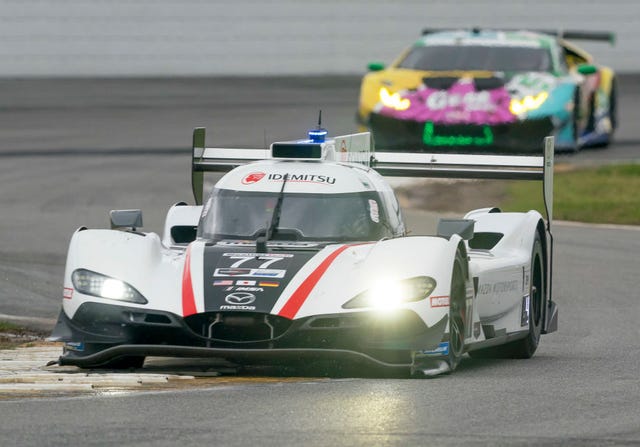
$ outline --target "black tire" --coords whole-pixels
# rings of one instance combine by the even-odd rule
[[[617,80],[614,78],[612,81],[612,83],[609,100],[609,115],[611,122],[612,127],[612,131],[617,129],[618,125],[617,106]]]
[[[612,81],[611,90],[609,96],[609,105],[608,114],[611,124],[611,128],[607,142],[602,146],[607,147],[613,142],[615,130],[616,130],[618,126],[617,93],[617,82],[615,78]]]
[[[453,268],[450,298],[449,323],[449,351],[446,360],[449,364],[451,371],[455,370],[461,359],[464,353],[465,347],[464,343],[465,337],[466,305],[466,292],[465,279],[463,271],[463,267],[462,254],[458,252]]]
[[[545,262],[540,235],[536,232],[532,250],[532,257],[530,274],[531,278],[530,282],[528,316],[529,320],[529,332],[525,338],[499,346],[468,352],[472,358],[531,358],[534,354],[538,346],[543,324],[544,316],[544,306],[546,302],[546,291],[544,263]]]
[[[517,341],[510,344],[512,358],[531,358],[534,354],[538,346],[543,325],[544,309],[546,293],[544,258],[540,236],[537,232],[532,253],[531,277],[529,299],[529,333],[526,338]]]
[[[580,149],[579,143],[580,127],[580,106],[581,108],[580,92],[577,88],[574,93],[574,106],[571,118],[572,122],[572,131],[573,137],[572,148],[569,148],[569,152],[573,153],[577,153]]]
[[[589,132],[595,131],[596,124],[595,111],[595,94],[592,94],[589,100],[589,104],[588,119],[586,127],[586,130]]]

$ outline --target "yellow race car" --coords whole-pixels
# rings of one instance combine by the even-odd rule
[[[475,28],[470,30],[425,30],[422,37],[387,68],[381,63],[370,63],[361,85],[357,120],[362,130],[371,130],[378,148],[422,151],[475,150],[479,148],[491,152],[541,152],[544,135],[555,135],[557,149],[574,152],[585,146],[606,146],[611,142],[617,125],[616,106],[616,80],[612,69],[596,65],[590,55],[565,39],[605,40],[613,43],[614,34],[607,32],[571,31],[566,32],[489,30]]]

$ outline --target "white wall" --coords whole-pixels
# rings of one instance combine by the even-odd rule
[[[617,44],[613,47],[603,43],[583,44],[602,63],[610,65],[622,72],[640,72],[640,0],[401,0],[395,1],[373,0],[210,0],[0,0],[0,76],[83,76],[321,74],[356,74],[364,72],[366,63],[371,60],[390,61],[406,46],[418,37],[422,27],[486,26],[612,30],[617,32]]]

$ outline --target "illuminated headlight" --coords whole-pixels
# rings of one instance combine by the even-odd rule
[[[436,282],[432,277],[421,276],[399,281],[380,281],[368,290],[358,295],[343,305],[342,308],[346,309],[363,308],[372,308],[380,310],[386,310],[393,309],[405,303],[419,301],[425,299],[432,293],[436,286]]]
[[[72,280],[74,287],[78,292],[89,295],[104,298],[141,304],[146,304],[147,300],[136,290],[125,282],[98,273],[83,269],[77,269],[72,274]]]
[[[536,95],[528,95],[521,99],[512,98],[510,104],[510,110],[514,115],[519,115],[538,108],[544,103],[549,96],[547,92],[541,92]]]
[[[384,106],[391,108],[398,111],[402,111],[407,110],[410,106],[410,100],[406,98],[402,98],[398,92],[391,94],[386,87],[382,87],[379,92],[379,96],[380,100]]]

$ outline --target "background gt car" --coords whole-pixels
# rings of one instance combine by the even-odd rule
[[[196,205],[176,204],[169,211],[163,236],[138,231],[143,219],[140,210],[112,211],[112,229],[78,229],[71,239],[64,278],[63,307],[51,339],[66,342],[60,363],[89,367],[141,367],[146,356],[218,357],[239,364],[274,364],[333,360],[430,376],[454,370],[463,354],[532,357],[542,334],[557,329],[557,308],[551,298],[551,229],[538,212],[502,213],[495,209],[472,210],[465,219],[441,220],[437,236],[407,236],[396,196],[380,174],[458,176],[545,179],[547,201],[551,200],[553,144],[548,145],[545,164],[542,157],[442,156],[371,152],[369,133],[349,135],[325,141],[325,130],[313,130],[308,140],[272,144],[270,150],[204,148],[204,129],[195,129],[192,174]],[[203,200],[206,171],[228,171]]]
[[[564,39],[614,40],[612,33],[580,31],[551,32],[511,31],[473,29],[452,31],[425,30],[423,36],[386,69],[381,63],[371,63],[361,85],[357,119],[362,128],[372,130],[377,148],[434,151],[474,149],[483,148],[487,151],[508,148],[515,152],[541,152],[544,135],[554,134],[556,149],[575,151],[584,146],[610,144],[617,124],[616,109],[616,83],[614,73],[610,68],[595,65],[592,56]]]

